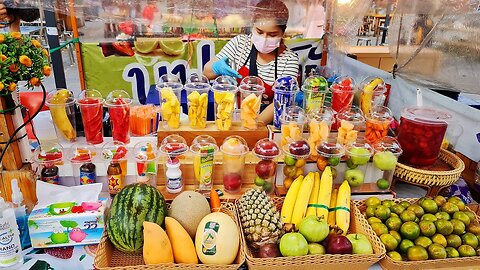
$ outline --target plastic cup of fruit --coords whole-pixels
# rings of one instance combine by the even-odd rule
[[[423,166],[427,166],[435,163],[440,151],[441,145],[445,135],[448,126],[448,122],[453,117],[450,113],[444,110],[428,107],[407,107],[402,113],[400,121],[401,121],[398,136],[398,140],[403,150],[403,154],[399,158],[400,162],[412,165]]]
[[[373,146],[374,149],[373,164],[378,170],[382,171],[381,179],[384,179],[383,182],[386,183],[384,180],[388,181],[388,186],[386,185],[377,184],[378,191],[387,191],[389,190],[397,162],[398,158],[402,153],[403,151],[398,141],[394,137],[386,136],[376,142]]]
[[[99,144],[103,142],[103,98],[100,92],[93,90],[83,90],[77,98],[77,103],[79,106],[81,112],[83,125],[84,127],[84,132],[87,143],[94,144]]]
[[[76,132],[75,125],[76,127],[75,108],[75,99],[72,92],[66,89],[58,89],[51,92],[47,96],[45,104],[49,107],[51,115],[55,128],[58,138],[63,142],[72,142],[76,140]]]
[[[107,184],[110,190],[114,190],[118,191],[126,185],[126,176],[128,173],[127,169],[128,157],[128,150],[127,146],[123,142],[117,141],[112,141],[114,142],[109,142],[105,144],[102,148],[102,159],[105,163],[106,173],[111,162],[118,162],[120,166],[121,170],[121,177],[120,182],[116,183],[117,182],[111,182],[107,178]]]
[[[287,108],[294,105],[296,95],[296,91],[292,91],[292,90],[293,89],[282,86],[274,86],[272,90],[273,90],[274,96],[273,100],[274,106],[274,119],[273,121],[275,128],[280,129],[281,127],[281,117],[286,108]]]
[[[372,108],[385,105],[387,89],[385,83],[382,79],[373,77],[368,77],[360,83],[360,108],[364,114],[368,114]]]
[[[384,106],[379,106],[372,108],[371,112],[365,115],[366,121],[366,125],[365,136],[368,142],[372,144],[383,138],[387,136],[389,127],[393,119],[392,113],[388,107]]]
[[[325,102],[325,97],[328,91],[328,82],[324,77],[320,76],[311,76],[306,79],[302,86],[302,90],[304,94],[303,107],[307,113],[309,113],[320,110],[323,106],[324,100]]]
[[[308,141],[312,149],[316,147],[320,142],[326,141],[329,137],[332,125],[334,121],[335,115],[335,111],[329,107],[324,107],[318,111],[312,112],[308,114],[308,124],[309,136]]]
[[[348,111],[351,107],[353,102],[354,96],[354,92],[355,82],[353,78],[346,76],[342,76],[335,80],[330,88],[332,94],[332,98],[331,102],[333,110],[337,112]]]
[[[185,89],[187,93],[188,107],[188,111],[189,127],[196,129],[202,129],[206,127],[208,106],[208,98],[210,89],[210,85],[208,83],[198,82],[193,82],[185,84]]]
[[[359,137],[354,143],[349,144],[345,147],[346,153],[347,158],[348,156],[347,166],[352,170],[360,170],[362,175],[364,176],[366,171],[366,165],[370,160],[374,152],[373,148],[363,137]],[[362,185],[357,186],[353,186],[350,182],[352,189],[357,188]],[[363,178],[362,181],[363,183]]]
[[[38,165],[38,169],[36,171],[40,180],[53,184],[60,184],[58,174],[58,167],[56,168],[57,172],[56,176],[52,175],[52,176],[41,175],[45,168],[52,168],[53,171],[56,164],[62,164],[64,156],[64,148],[60,144],[48,142],[49,143],[42,143],[34,150],[33,155],[33,159],[34,163]]]
[[[130,142],[130,108],[132,101],[128,93],[122,90],[113,90],[107,97],[105,101],[106,106],[108,107],[113,140],[121,142],[127,144]]]
[[[281,117],[281,133],[282,137],[281,140],[281,145],[283,146],[290,142],[295,141],[301,140],[303,135],[304,127],[307,122],[307,116],[305,112],[301,107],[296,106],[292,106],[285,109]]]
[[[237,92],[237,88],[235,85],[227,84],[220,84],[216,83],[211,87],[214,93],[215,107],[216,123],[218,130],[225,131],[230,130],[232,125],[233,119],[233,114],[235,107],[235,103]]]
[[[157,150],[156,143],[145,141],[141,141],[134,146],[134,153],[136,164],[137,182],[149,184],[156,187],[156,180],[158,152]]]
[[[182,167],[182,163],[184,155],[188,152],[189,148],[187,144],[185,139],[181,136],[176,134],[172,134],[164,138],[160,144],[159,151],[159,163],[164,165],[164,182],[168,193],[177,193],[181,191],[186,180],[187,179],[183,178],[179,181],[168,181],[167,172],[167,164],[174,160],[178,160],[180,163],[180,170]],[[177,187],[180,183],[181,187]]]
[[[335,122],[332,126],[332,130],[336,130],[340,127],[341,123],[341,121],[346,121],[350,123],[354,126],[353,130],[364,130],[365,126],[365,117],[364,117],[362,112],[358,107],[354,106],[352,106],[349,110],[343,111],[336,114],[335,118]]]
[[[306,160],[310,155],[310,146],[306,140],[301,139],[297,141],[293,141],[283,146],[282,149],[284,153],[284,164],[285,164],[283,172],[284,176],[284,183],[288,181],[292,181],[296,179],[299,175],[304,175],[304,168],[306,164]]]
[[[337,143],[335,136],[329,136],[327,140],[320,142],[316,147],[316,151],[322,161],[320,163],[317,159],[317,164],[325,164],[325,168],[327,166],[336,167],[340,162],[345,153],[345,150],[342,144]]]
[[[72,145],[70,149],[69,157],[68,158],[72,166],[72,172],[75,183],[75,185],[91,184],[89,177],[82,179],[80,177],[80,167],[84,164],[88,163],[92,163],[96,155],[96,151],[95,146],[85,143],[81,143],[77,142]]]
[[[194,162],[193,160],[194,176],[196,181],[195,184],[199,192],[203,194],[208,195],[213,187],[213,183],[214,167],[215,156],[219,149],[216,140],[212,137],[208,135],[199,135],[192,141],[192,145],[190,146],[190,150],[193,156]]]
[[[235,135],[226,138],[220,148],[223,156],[223,182],[225,191],[229,193],[234,194],[240,192],[244,176],[245,157],[249,151],[248,146],[246,142],[242,137]]]
[[[162,116],[163,128],[168,129],[178,129],[180,126],[181,104],[181,95],[183,87],[179,77],[174,75],[163,75],[156,86],[157,91],[159,92],[159,96],[160,104],[162,112]]]
[[[255,167],[255,171],[257,176],[255,180],[255,185],[260,187],[268,194],[272,194],[275,189],[275,180],[277,163],[276,159],[280,154],[280,147],[271,139],[266,138],[257,142],[252,152],[260,159]]]
[[[242,84],[239,86],[240,98],[241,102],[240,107],[240,116],[243,127],[250,130],[255,130],[257,127],[257,120],[262,100],[263,94],[265,90],[264,86],[259,84]]]

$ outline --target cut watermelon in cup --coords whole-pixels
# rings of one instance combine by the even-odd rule
[[[132,101],[128,93],[122,90],[114,90],[108,95],[105,103],[109,110],[110,120],[112,131],[112,136],[114,141],[118,141],[127,144],[130,142],[130,108]]]
[[[80,93],[77,99],[77,103],[79,106],[81,112],[84,129],[84,133],[86,138],[87,143],[94,144],[99,144],[103,142],[103,103],[103,99],[101,93],[95,90],[85,90]]]
[[[352,77],[343,76],[336,79],[330,88],[332,93],[332,109],[338,112],[345,111],[350,109],[352,105],[354,96],[354,88],[355,82]]]

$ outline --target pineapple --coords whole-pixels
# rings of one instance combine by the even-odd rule
[[[283,234],[282,227],[282,223],[279,212],[277,210],[273,202],[267,194],[262,189],[252,189],[248,191],[239,199],[238,203],[240,219],[247,243],[251,245],[253,248],[257,249],[261,246],[268,243],[277,243]]]

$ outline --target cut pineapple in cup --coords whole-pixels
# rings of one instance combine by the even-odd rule
[[[230,130],[232,123],[233,115],[235,104],[235,99],[237,91],[237,87],[233,85],[227,84],[213,84],[214,99],[216,104],[216,123],[218,130],[225,131]]]
[[[209,83],[197,82],[193,82],[185,84],[185,88],[187,92],[188,108],[188,114],[189,124],[191,128],[200,129],[205,128],[207,119],[208,102],[208,98],[210,87]]]
[[[262,96],[265,90],[264,86],[252,84],[244,84],[239,86],[241,99],[241,110],[240,114],[242,125],[244,128],[252,130],[257,128],[257,120],[262,100]]]

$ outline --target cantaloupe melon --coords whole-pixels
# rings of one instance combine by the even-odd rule
[[[192,239],[194,239],[197,228],[200,221],[207,215],[211,212],[209,203],[203,195],[197,192],[191,191],[184,191],[175,198],[172,202],[171,207],[169,211],[169,215],[179,222],[182,226],[189,234]]]

